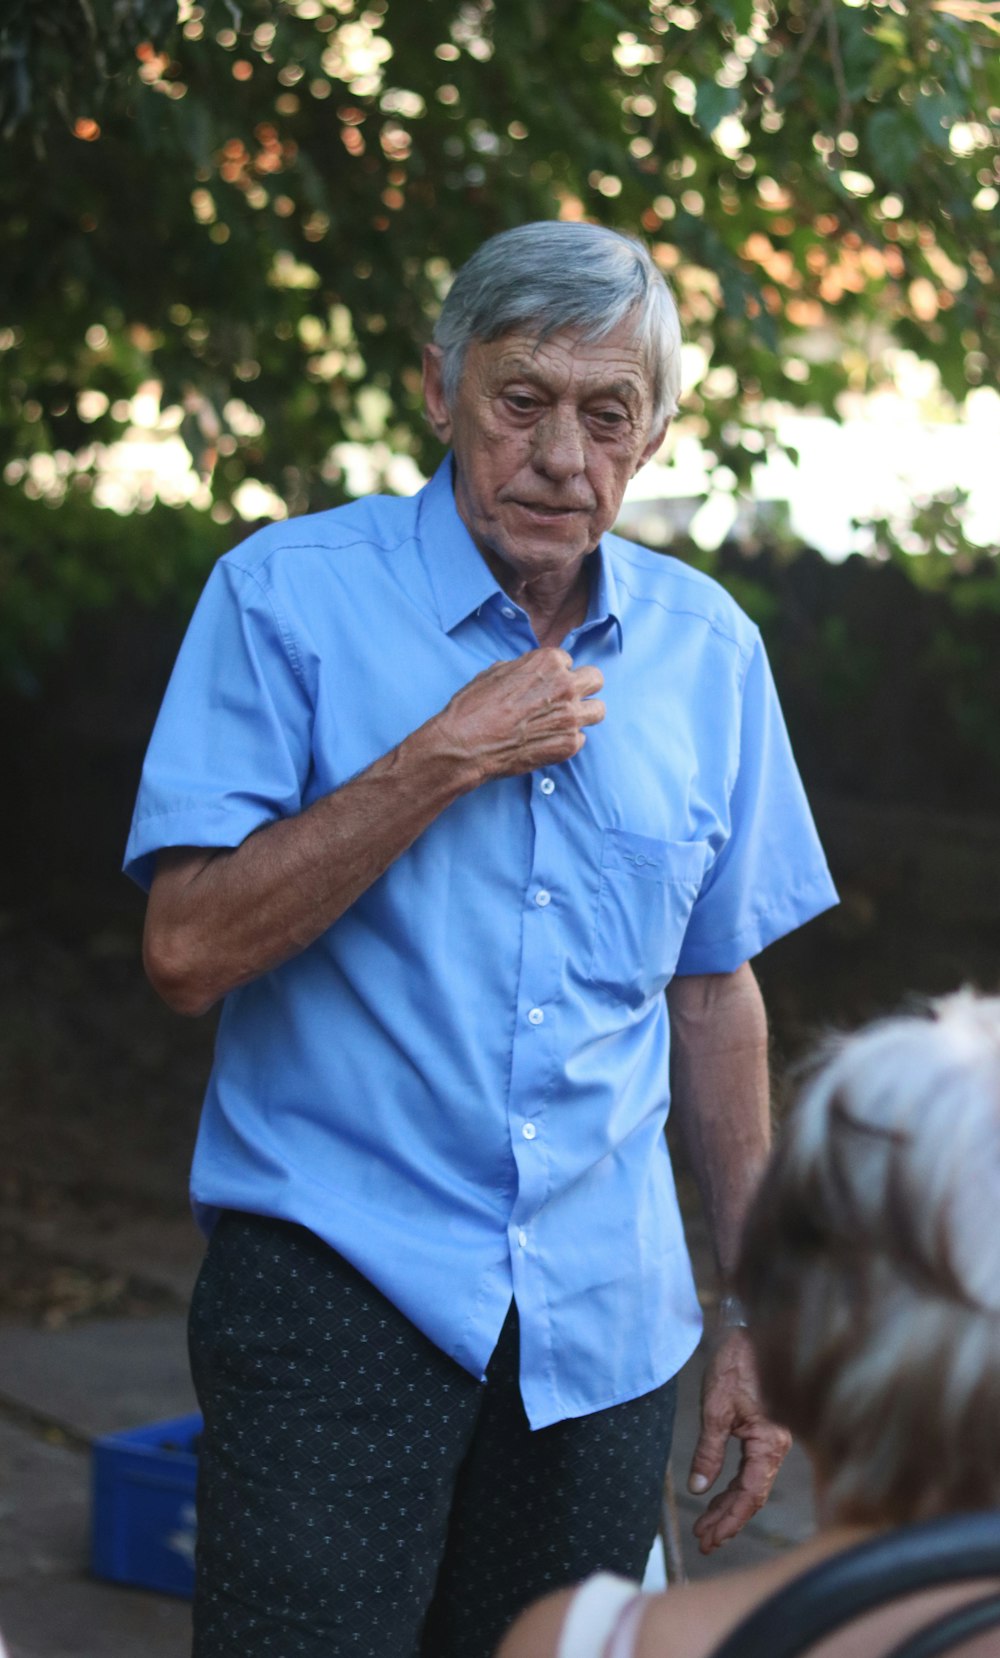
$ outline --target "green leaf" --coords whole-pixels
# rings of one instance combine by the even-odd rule
[[[916,114],[922,128],[932,143],[945,150],[949,150],[949,129],[960,112],[949,98],[942,93],[919,94],[915,106]]]
[[[726,115],[734,113],[741,103],[741,94],[738,88],[729,88],[723,87],[713,80],[701,81],[697,88],[695,107],[695,120],[700,128],[707,133],[711,134]]]
[[[717,0],[712,10],[724,21],[731,24],[737,33],[745,35],[748,31],[753,20],[756,8],[753,0]]]
[[[619,30],[635,30],[636,20],[630,17],[609,0],[589,0],[589,10]]]
[[[905,51],[907,43],[905,32],[900,22],[891,18],[887,18],[871,30],[871,37],[874,42],[889,49],[895,54],[901,54]]]
[[[894,110],[880,109],[867,121],[866,148],[882,182],[893,185],[905,183],[923,148],[920,131],[909,115]]]

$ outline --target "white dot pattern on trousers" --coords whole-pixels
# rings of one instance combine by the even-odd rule
[[[197,1595],[195,1653],[218,1658],[238,1651],[246,1658],[334,1653],[350,1628],[351,1652],[383,1651],[401,1614],[418,1627],[433,1588],[436,1554],[425,1555],[413,1541],[437,1534],[443,1547],[447,1503],[439,1491],[435,1465],[456,1454],[449,1406],[456,1383],[468,1391],[467,1416],[481,1390],[426,1340],[423,1359],[414,1357],[410,1326],[373,1291],[370,1300],[343,1282],[342,1262],[329,1250],[319,1272],[307,1261],[289,1271],[288,1252],[259,1248],[253,1226],[231,1255],[209,1303],[201,1285],[191,1317],[216,1326],[210,1341],[215,1365],[240,1378],[214,1409],[206,1403],[206,1463],[212,1494],[199,1492],[199,1552],[207,1589]],[[368,1390],[379,1401],[380,1422],[369,1420]]]
[[[595,1416],[530,1433],[519,1397],[516,1320],[508,1320],[484,1388],[431,1344],[340,1258],[297,1228],[227,1216],[229,1236],[216,1267],[206,1264],[192,1310],[192,1355],[207,1416],[198,1546],[202,1578],[196,1600],[194,1658],[328,1658],[341,1652],[383,1658],[487,1658],[515,1611],[548,1587],[577,1580],[595,1568],[640,1572],[655,1524],[667,1435],[666,1389]],[[438,1585],[422,1644],[417,1636],[443,1556]],[[278,1227],[284,1233],[276,1250],[269,1239]]]

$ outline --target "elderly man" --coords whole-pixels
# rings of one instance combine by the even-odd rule
[[[663,1136],[669,1084],[707,1207],[721,1274],[723,1324],[707,1374],[692,1490],[716,1480],[729,1433],[743,1440],[741,1471],[695,1526],[704,1550],[734,1534],[766,1497],[787,1437],[761,1416],[749,1348],[724,1292],[745,1203],[765,1154],[768,1124],[764,1012],[748,958],[834,901],[755,628],[712,581],[610,535],[629,478],[660,446],[678,391],[679,328],[669,291],[641,245],[592,225],[543,223],[495,236],[459,271],[424,359],[427,418],[450,454],[414,500],[377,498],[261,531],[218,564],[192,621],[149,749],[126,862],[150,891],[145,951],[150,979],[172,1007],[194,1015],[225,999],[195,1158],[191,1193],[211,1240],[191,1311],[192,1364],[204,1414],[195,1649],[200,1658],[349,1654],[485,1658],[516,1611],[540,1591],[602,1567],[639,1574],[652,1541],[672,1424],[675,1374],[697,1344],[701,1325]]]

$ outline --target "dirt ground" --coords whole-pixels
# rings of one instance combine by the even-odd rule
[[[26,922],[10,921],[0,934],[0,1122],[0,1316],[51,1326],[86,1317],[166,1311],[179,1299],[159,1275],[145,1277],[128,1262],[109,1265],[101,1242],[140,1224],[146,1236],[162,1227],[168,1257],[174,1232],[187,1221],[186,1180],[203,1085],[211,1060],[213,1021],[182,1021],[159,1004],[141,976],[138,924],[71,942],[39,936]]]

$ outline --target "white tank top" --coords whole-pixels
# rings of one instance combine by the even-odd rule
[[[636,1637],[648,1597],[631,1581],[602,1572],[586,1580],[576,1592],[570,1604],[560,1635],[557,1658],[633,1658]]]

